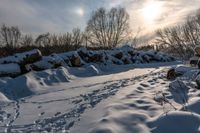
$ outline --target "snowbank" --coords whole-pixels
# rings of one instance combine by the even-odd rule
[[[194,113],[178,111],[172,111],[159,117],[151,122],[150,121],[150,125],[152,133],[196,133],[200,132],[200,115]]]
[[[19,76],[15,78],[1,78],[0,81],[0,91],[2,94],[7,96],[7,98],[13,100],[13,99],[17,99],[29,96],[34,94],[43,93],[49,89],[49,86],[53,86],[60,83],[69,82],[70,79],[74,77],[68,72],[67,68],[61,67],[57,69],[51,69],[43,71],[37,72],[33,72],[23,75]]]

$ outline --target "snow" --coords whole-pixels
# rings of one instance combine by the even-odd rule
[[[131,132],[140,133],[180,133],[196,133],[200,132],[200,101],[199,97],[200,93],[196,84],[195,84],[199,71],[197,68],[180,65],[183,62],[170,62],[139,64],[118,65],[110,62],[114,57],[110,55],[107,65],[100,63],[87,63],[83,60],[86,64],[81,67],[69,67],[67,64],[64,60],[69,57],[67,54],[55,54],[51,56],[43,57],[42,61],[47,62],[66,63],[60,66],[54,69],[49,69],[41,71],[32,71],[26,74],[13,78],[4,77],[0,79],[0,132],[64,132],[75,133],[80,132],[87,133],[133,133]],[[166,79],[167,69],[174,67],[176,71],[183,74],[172,82]],[[147,54],[139,52],[141,56],[137,56],[137,58],[142,58]],[[149,52],[146,58],[150,58],[154,52]],[[129,58],[124,53],[122,58]],[[164,58],[163,56],[159,56],[158,59]],[[91,56],[96,52],[90,52]],[[87,52],[83,48],[81,51]],[[74,55],[72,51],[69,55]],[[130,50],[125,47],[124,49]]]
[[[198,114],[200,114],[200,98],[196,97],[198,98],[195,98],[191,99],[190,104],[189,103],[186,107],[190,112],[194,112]]]
[[[194,56],[189,59],[192,60],[198,61],[200,58],[200,57],[196,56]]]
[[[196,133],[200,132],[200,115],[194,113],[178,111],[173,111],[159,117],[150,123],[150,127],[152,128],[152,133],[174,133],[178,132],[183,133]]]
[[[41,54],[41,52],[37,49],[36,49],[26,52],[14,54],[13,56],[3,57],[5,58],[0,58],[0,64],[13,63],[19,63],[23,62],[24,58],[25,58],[31,55],[38,53],[40,56]]]
[[[194,49],[199,49],[200,47],[200,45],[196,45]]]
[[[18,64],[10,63],[8,64],[0,64],[0,75],[5,75],[6,76],[12,74],[10,75],[16,76],[14,75],[19,75],[21,73],[20,66]]]
[[[151,63],[162,62],[171,62],[176,60],[172,57],[163,53],[151,50],[149,51],[143,52],[145,51],[139,51],[127,45],[124,46],[119,48],[114,48],[110,50],[89,50],[85,48],[81,48],[75,51],[66,52],[57,54],[55,53],[52,54],[47,56],[42,56],[41,52],[39,50],[35,49],[27,52],[19,53],[15,54],[11,56],[0,58],[0,65],[12,63],[20,66],[20,73],[15,74],[15,72],[11,73],[12,72],[8,72],[6,75],[2,72],[6,71],[1,67],[0,68],[0,76],[9,76],[11,77],[21,75],[27,73],[31,71],[38,71],[57,68],[61,66],[66,67],[66,66],[73,67],[88,67],[88,69],[92,69],[98,73],[100,73],[89,65],[99,66],[106,65],[112,66],[110,65],[118,65],[139,64]]]

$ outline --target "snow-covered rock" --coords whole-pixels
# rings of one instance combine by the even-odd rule
[[[57,55],[59,56],[70,66],[75,67],[79,67],[83,65],[84,63],[84,62],[79,55],[77,51],[70,51],[72,52],[68,52],[59,54]]]
[[[42,58],[42,54],[41,53],[38,49],[35,49],[33,50],[21,53],[13,54],[15,55],[11,56],[0,58],[0,64],[16,63],[21,65],[26,64],[34,63],[35,62],[41,59]]]
[[[20,66],[18,64],[12,63],[8,63],[10,64],[0,64],[0,77],[7,76],[14,77],[20,74],[21,74]]]
[[[110,50],[88,50],[85,48],[81,48],[76,51],[72,51],[63,53],[56,54],[52,54],[48,56],[42,56],[40,51],[36,49],[34,50],[22,53],[15,54],[15,55],[2,58],[0,58],[0,64],[2,64],[15,63],[20,65],[21,73],[22,74],[24,74],[31,71],[32,70],[39,71],[49,69],[56,68],[60,66],[81,67],[84,65],[96,64],[97,65],[110,65],[117,64],[115,65],[137,64],[147,63],[162,62],[168,62],[176,60],[172,57],[156,51],[151,50],[146,52],[142,51],[138,51],[131,47],[127,45],[124,46],[119,48],[114,48]]]
[[[190,65],[195,66],[200,66],[200,57],[196,56],[194,56],[190,58]]]
[[[169,86],[169,90],[171,93],[175,102],[182,104],[185,106],[186,103],[188,102],[189,96],[188,97],[189,89],[190,89],[187,84],[179,79],[176,79],[176,80],[170,83]]]
[[[167,75],[167,79],[170,79],[168,80],[173,79],[174,79],[179,76],[183,76],[188,77],[189,76],[190,77],[196,72],[196,68],[191,67],[182,65],[178,65],[178,66],[170,68],[168,71]]]
[[[199,88],[200,86],[200,76],[199,74],[196,78],[196,83],[198,86]]]
[[[198,45],[193,49],[195,50],[195,54],[198,55],[200,55],[200,45]]]
[[[32,70],[40,71],[41,70],[56,68],[60,66],[65,66],[66,64],[64,60],[56,54],[53,54],[49,56],[44,56],[43,55],[42,60],[39,61],[29,65]]]

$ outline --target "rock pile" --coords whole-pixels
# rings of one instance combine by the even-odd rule
[[[145,52],[141,51],[138,51],[133,48],[129,46],[124,46],[120,48],[116,48],[109,50],[97,50],[99,51],[88,50],[85,48],[81,48],[76,51],[66,52],[67,53],[52,54],[48,56],[42,56],[41,52],[37,49],[30,51],[22,53],[15,54],[15,55],[2,58],[0,58],[0,77],[4,76],[8,76],[13,77],[26,73],[33,70],[36,71],[40,71],[42,70],[56,68],[60,66],[79,67],[80,67],[84,65],[93,63],[98,64],[102,64],[106,65],[113,64],[117,65],[134,64],[132,63],[138,64],[156,62],[168,62],[173,61],[176,59],[172,57],[160,52],[154,51],[149,51]],[[8,68],[10,69],[5,69]]]

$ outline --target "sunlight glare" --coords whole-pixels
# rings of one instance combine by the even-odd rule
[[[154,22],[156,18],[158,18],[161,13],[162,9],[161,6],[163,6],[159,3],[155,2],[149,2],[151,3],[147,3],[142,9],[142,15],[146,21],[151,22],[149,23],[153,23]]]
[[[85,15],[84,14],[84,10],[82,8],[78,8],[77,10],[76,8],[76,13],[81,16]]]

